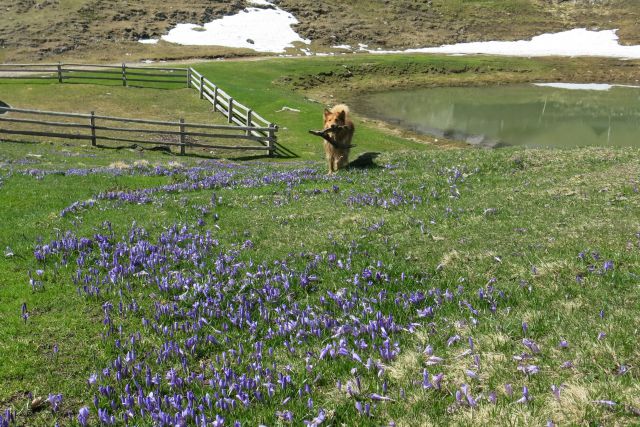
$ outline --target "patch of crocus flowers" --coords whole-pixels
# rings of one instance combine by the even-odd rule
[[[244,237],[234,244],[221,243],[213,230],[204,229],[201,217],[196,223],[175,223],[157,232],[134,225],[120,237],[108,221],[88,236],[80,236],[71,231],[61,232],[51,242],[38,244],[33,252],[39,268],[28,278],[34,291],[42,288],[42,277],[48,268],[68,271],[78,294],[101,306],[102,344],[110,347],[111,360],[88,376],[86,404],[79,409],[74,420],[80,425],[241,426],[254,410],[270,407],[270,418],[261,422],[316,426],[327,425],[335,414],[330,402],[351,400],[346,420],[374,419],[381,414],[380,407],[408,401],[407,393],[422,393],[448,402],[452,411],[470,409],[504,399],[526,405],[534,399],[526,384],[515,394],[512,384],[504,384],[504,397],[482,384],[481,354],[473,337],[460,332],[446,333],[454,322],[440,314],[454,312],[472,332],[482,317],[495,315],[508,298],[492,278],[485,286],[439,285],[426,276],[395,272],[355,243],[331,253],[299,252],[280,259],[256,260],[253,254],[254,242]],[[396,189],[379,189],[363,193],[343,192],[335,181],[343,178],[327,177],[312,167],[280,171],[261,165],[249,168],[214,162],[191,168],[142,168],[126,171],[103,168],[63,172],[67,175],[136,173],[177,178],[174,182],[144,189],[104,192],[87,201],[70,204],[60,215],[78,214],[103,200],[138,204],[154,202],[169,193],[274,185],[289,189],[306,182],[326,183],[332,187],[308,192],[310,196],[319,194],[340,195],[347,207],[413,208],[430,200],[461,197],[462,184],[471,173],[459,166],[440,170],[442,189],[421,189],[427,196]],[[392,381],[388,373],[403,352],[414,351],[417,331],[426,336],[448,336],[423,344],[418,351],[423,359],[407,382]],[[541,372],[533,362],[543,350],[528,334],[528,325],[523,322],[521,346],[528,352],[513,356],[526,379]],[[455,359],[469,361],[462,380],[448,377],[447,365]],[[62,395],[53,393],[47,399],[55,413],[62,403]],[[0,427],[8,426],[16,418],[10,410],[0,416]],[[377,232],[384,224],[384,218],[367,227]],[[549,392],[558,400],[562,386],[553,386]],[[30,316],[25,302],[20,313],[26,323]],[[25,173],[39,178],[47,175],[32,170]],[[613,263],[604,263],[603,271],[613,270]],[[336,394],[333,400],[326,399],[327,392]],[[558,347],[567,348],[569,343],[563,340]],[[220,200],[213,194],[211,206]],[[198,208],[205,215],[207,207]]]
[[[434,322],[443,306],[459,306],[474,318],[482,314],[476,306],[485,305],[489,314],[497,309],[504,294],[492,283],[472,292],[459,285],[454,289],[423,286],[413,277],[391,275],[381,260],[372,260],[354,245],[344,254],[293,253],[286,259],[258,262],[251,260],[252,241],[224,248],[211,232],[183,224],[173,224],[153,239],[150,232],[134,224],[126,235],[119,238],[107,222],[91,237],[80,237],[69,231],[48,243],[37,246],[34,253],[42,267],[75,268],[72,278],[79,294],[102,302],[103,341],[115,347],[116,357],[88,378],[91,404],[81,408],[76,419],[81,426],[93,419],[102,425],[135,424],[145,419],[156,425],[241,425],[244,412],[257,405],[275,406],[272,419],[318,426],[326,422],[328,407],[315,408],[316,395],[328,368],[336,364],[348,367],[350,375],[337,385],[338,392],[355,401],[353,408],[359,416],[374,417],[377,406],[406,399],[406,390],[390,388],[385,371],[402,353],[402,343],[416,331],[435,327]],[[441,350],[466,343],[467,349],[461,356],[473,356],[472,369],[466,370],[469,380],[479,381],[480,358],[472,338],[454,334],[443,343]],[[453,385],[445,387],[446,373],[418,370],[419,387],[447,398]],[[462,407],[475,407],[483,400],[496,402],[495,392],[487,398],[473,393],[471,384],[462,383],[453,392],[454,403]],[[446,359],[437,356],[437,348],[430,343],[424,353],[426,366],[437,366]],[[332,290],[320,291],[319,285],[338,271],[345,279]],[[521,343],[534,356],[542,351],[534,341],[524,338]],[[532,399],[526,386],[517,402],[527,403]],[[538,371],[533,365],[521,365],[528,376]],[[138,298],[140,289],[148,289],[151,298]],[[59,399],[52,394],[52,404]]]

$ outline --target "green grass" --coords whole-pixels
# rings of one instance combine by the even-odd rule
[[[376,310],[400,323],[418,322],[415,333],[399,330],[389,334],[402,350],[395,359],[386,361],[380,375],[347,358],[331,362],[314,359],[335,331],[329,329],[298,343],[295,355],[285,352],[282,338],[266,340],[275,351],[264,364],[290,365],[295,388],[277,393],[274,399],[222,414],[229,424],[238,419],[245,425],[278,425],[274,414],[288,395],[296,426],[316,416],[320,407],[327,410],[328,425],[452,425],[544,425],[549,418],[560,424],[632,425],[637,422],[639,359],[637,351],[640,259],[640,165],[638,149],[589,148],[565,150],[435,150],[379,130],[357,116],[356,153],[381,152],[372,166],[325,177],[320,143],[305,132],[319,126],[323,104],[307,99],[314,96],[328,104],[349,99],[351,89],[364,90],[378,81],[382,86],[425,74],[424,81],[470,83],[512,75],[513,80],[552,75],[555,62],[482,58],[368,57],[199,64],[195,67],[239,100],[281,126],[280,141],[300,158],[267,162],[229,163],[236,179],[258,180],[261,185],[155,193],[145,205],[101,200],[61,218],[60,212],[74,202],[88,200],[105,191],[128,191],[190,180],[183,171],[172,176],[145,176],[152,166],[203,167],[202,175],[228,169],[195,156],[182,157],[132,149],[106,150],[62,142],[30,143],[3,142],[0,154],[0,257],[0,409],[13,408],[21,425],[73,425],[80,406],[89,406],[97,423],[92,401],[97,386],[87,386],[87,379],[128,350],[117,348],[104,323],[103,303],[138,302],[140,312],[112,313],[115,325],[122,328],[123,341],[140,329],[141,317],[153,319],[155,303],[173,302],[188,310],[191,303],[159,291],[141,278],[130,278],[131,287],[107,290],[99,297],[85,297],[73,283],[77,255],[71,254],[68,268],[55,256],[40,264],[34,257],[34,248],[68,230],[90,238],[109,221],[117,239],[126,236],[133,223],[148,230],[151,241],[174,223],[213,233],[223,253],[238,251],[238,260],[254,275],[258,266],[283,261],[298,274],[308,269],[319,278],[308,289],[295,285],[270,306],[274,317],[279,307],[296,303],[347,321],[349,313],[374,321]],[[176,99],[185,113],[208,114],[194,92],[183,89],[160,90],[84,85],[28,84],[30,91],[2,82],[3,100],[37,106],[77,105],[87,92],[87,107],[123,113],[134,109],[130,95],[140,96],[135,114],[175,114]],[[164,377],[169,365],[155,365],[155,351],[164,338],[144,328],[136,352]],[[274,324],[261,320],[255,335],[242,328],[229,328],[229,348],[242,343],[247,349]],[[541,353],[524,363],[539,366],[540,373],[526,376],[513,358],[528,350],[520,342],[526,336],[540,345]],[[64,405],[55,415],[49,407],[34,413],[28,409],[28,392],[37,397],[62,392]],[[354,313],[326,307],[327,291],[353,296],[356,290],[361,299]],[[357,414],[355,401],[368,402],[370,393],[381,393],[385,381],[393,401],[377,403],[371,418]],[[247,287],[242,291],[226,282],[227,298],[253,297],[264,283],[258,274],[249,279],[241,269]],[[187,360],[190,371],[199,372],[200,363],[211,363],[226,347],[203,347]],[[364,392],[354,398],[336,390],[336,381],[353,382],[352,368],[358,368]],[[463,382],[469,384],[475,397],[482,394],[478,408],[457,405],[454,395]],[[404,305],[404,294],[450,290],[452,300],[430,296],[420,305]],[[444,372],[443,391],[423,390],[421,383],[424,368],[432,374]],[[187,262],[170,266],[189,275],[214,267],[217,251],[196,268]],[[383,278],[357,290],[352,280],[366,269],[380,272]],[[121,175],[108,170],[84,175],[64,174],[65,170],[109,166],[124,168]],[[286,183],[272,177],[309,169],[320,172]],[[212,316],[202,333],[219,334],[227,321]],[[445,362],[429,367],[423,351],[428,343]],[[313,411],[307,408],[307,396],[298,399],[297,388],[312,382]],[[429,305],[438,306],[434,318],[418,318],[415,311]],[[516,403],[525,384],[534,400],[528,404]],[[29,272],[44,283],[44,289],[31,290]],[[345,264],[350,260],[350,269],[337,268],[328,259],[333,254]],[[560,401],[554,399],[549,387],[563,384]],[[489,298],[479,298],[479,289],[489,294],[494,286],[495,311]],[[380,354],[370,347],[359,355],[379,360]],[[474,338],[474,353],[463,356],[469,336]],[[311,373],[303,363],[307,352],[313,354]],[[102,378],[120,394],[124,384]],[[177,331],[174,340],[182,344],[190,334]],[[503,391],[506,383],[513,384],[514,396],[508,398]],[[448,347],[447,340],[458,333],[462,341]],[[613,410],[593,401],[615,400]],[[490,391],[497,391],[497,405],[487,402]],[[276,112],[284,106],[300,109],[300,113]],[[465,369],[477,371],[480,380],[467,378]],[[347,79],[339,75],[347,66],[355,76]],[[20,317],[23,302],[30,315],[26,322]],[[567,350],[557,348],[561,338],[570,342]],[[151,425],[150,419],[136,419],[134,425]],[[605,261],[613,261],[612,269],[604,270]],[[575,368],[560,368],[569,359]],[[239,249],[249,239],[253,247]],[[379,335],[368,343],[382,343]],[[473,315],[464,302],[479,312]]]
[[[327,290],[349,289],[353,272],[381,261],[390,281],[367,292],[405,292],[463,287],[462,297],[480,311],[475,317],[456,303],[444,303],[430,327],[418,327],[418,334],[394,334],[402,349],[397,360],[387,363],[383,377],[362,373],[367,393],[380,392],[381,380],[387,380],[394,402],[381,402],[370,420],[359,417],[353,408],[354,400],[335,392],[335,380],[348,381],[353,362],[317,363],[324,380],[313,389],[314,407],[328,409],[333,423],[378,425],[393,420],[400,425],[433,424],[503,425],[506,416],[514,424],[543,424],[548,419],[570,424],[597,423],[631,425],[636,419],[624,406],[637,407],[638,355],[636,351],[639,257],[638,150],[591,149],[522,151],[510,149],[496,151],[464,150],[388,153],[376,160],[379,168],[346,171],[327,181],[312,180],[288,188],[278,184],[255,188],[217,189],[219,222],[206,215],[204,228],[213,231],[224,249],[250,238],[255,246],[242,256],[258,264],[287,258],[290,268],[303,268],[309,261],[305,254],[335,254],[344,261],[351,252],[353,271],[334,270],[322,263],[317,272],[320,280],[310,291],[292,293],[298,302],[315,306]],[[20,411],[19,418],[29,425],[48,424],[52,419],[48,409],[33,415],[26,410],[25,390],[37,396],[61,392],[65,396],[64,410],[74,414],[81,405],[91,405],[86,379],[119,352],[110,344],[102,344],[101,301],[120,299],[107,293],[99,300],[79,296],[69,278],[74,268],[55,271],[53,260],[45,264],[44,290],[32,292],[26,273],[42,267],[33,258],[32,250],[40,237],[47,243],[60,229],[91,236],[105,219],[112,222],[116,235],[125,234],[132,222],[148,229],[152,236],[174,222],[194,224],[200,207],[209,203],[211,189],[161,195],[149,206],[98,201],[96,206],[61,219],[58,212],[75,200],[85,200],[104,190],[149,187],[181,178],[95,175],[83,176],[49,175],[40,180],[18,173],[27,168],[68,168],[81,162],[86,166],[105,165],[117,159],[130,163],[135,159],[166,165],[166,157],[146,152],[134,156],[108,153],[96,157],[88,149],[41,145],[6,144],[4,174],[0,203],[6,207],[0,242],[16,253],[4,262],[0,312],[3,318],[0,401]],[[445,363],[428,370],[445,373],[445,392],[423,391],[411,381],[419,379],[426,359],[421,352],[429,342]],[[517,371],[512,356],[523,353],[521,323],[529,323],[528,336],[541,346],[542,354],[529,362],[540,366],[541,373],[528,377]],[[496,407],[484,400],[478,410],[454,406],[453,393],[462,382],[470,382],[474,395],[497,390],[499,398]],[[371,193],[388,200],[394,193],[420,196],[423,201],[387,207],[350,205],[348,197]],[[250,425],[273,420],[274,404],[258,404],[249,411],[236,411],[227,416]],[[320,162],[246,165],[245,176],[259,176],[303,166],[324,170]],[[473,337],[482,368],[474,369],[472,356],[457,358],[467,344],[446,347],[447,338],[455,334]],[[493,314],[476,293],[490,282],[504,295]],[[414,310],[381,303],[373,306],[403,322],[413,317]],[[135,288],[125,299],[134,298],[145,308],[157,298],[142,288]],[[314,417],[305,407],[306,398],[291,404],[298,421]],[[298,379],[305,377],[297,357],[278,354],[279,363],[291,363]],[[522,386],[527,384],[534,399],[528,406],[515,403]],[[115,319],[129,332],[136,329],[140,314]],[[456,184],[461,196],[450,197],[455,168],[465,174]],[[565,384],[559,404],[549,392],[551,384]],[[614,412],[591,402],[604,399],[620,403]],[[504,383],[512,383],[517,397],[509,400],[502,391]],[[20,306],[25,301],[31,316],[25,324],[20,317]],[[464,368],[478,371],[481,381],[465,379]],[[301,348],[318,352],[321,341],[311,340]],[[607,259],[615,263],[612,271],[599,272]],[[556,348],[561,338],[570,341],[567,351]],[[559,369],[563,361],[572,359],[575,369]],[[620,364],[632,368],[625,375],[615,374]],[[237,339],[249,346],[250,338],[240,332]],[[398,398],[400,387],[406,391],[407,401]],[[52,349],[57,342],[61,351],[54,357]],[[600,330],[608,335],[602,340],[596,339]],[[471,316],[480,320],[475,327],[470,322]],[[142,346],[153,345],[152,335]],[[408,278],[398,282],[401,272]]]

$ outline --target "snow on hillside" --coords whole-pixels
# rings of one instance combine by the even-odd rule
[[[510,41],[497,41],[462,43],[437,47],[410,49],[402,51],[408,53],[434,53],[457,54],[481,54],[530,57],[537,56],[589,56],[610,57],[630,59],[640,59],[640,46],[620,46],[615,30],[590,31],[582,28],[556,33],[544,34],[534,37],[530,40]],[[400,51],[371,51],[375,53],[395,53]]]
[[[293,43],[300,42],[309,45],[311,41],[300,36],[291,27],[299,21],[291,14],[273,5],[267,0],[250,0],[250,4],[257,6],[248,8],[234,15],[226,16],[201,26],[187,23],[179,24],[166,35],[161,40],[182,45],[221,46],[236,48],[246,48],[261,52],[284,53],[286,48],[294,47]],[[537,56],[591,56],[640,59],[640,46],[621,46],[615,30],[592,31],[582,28],[562,32],[543,34],[529,40],[473,42],[403,50],[391,50],[369,49],[364,43],[354,47],[344,44],[332,48],[356,52],[366,52],[379,54],[400,53],[481,54],[530,57]],[[303,48],[300,53],[306,55],[315,54],[308,48]],[[158,41],[153,39],[139,41],[150,45]],[[327,53],[315,53],[320,56]]]
[[[292,14],[277,8],[248,8],[234,15],[226,16],[201,26],[193,24],[179,24],[161,39],[165,41],[183,45],[212,45],[252,49],[259,52],[265,52],[282,53],[295,42],[310,43],[310,41],[302,38],[290,27],[299,22]],[[270,3],[264,0],[252,0],[252,4],[270,7]]]

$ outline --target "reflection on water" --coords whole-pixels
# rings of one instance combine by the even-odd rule
[[[475,88],[435,88],[405,91],[396,91],[366,95],[356,101],[356,108],[366,115],[387,121],[417,132],[452,139],[463,140],[473,144],[491,147],[507,145],[521,145],[531,147],[548,146],[561,147],[597,145],[602,146],[640,146],[640,88],[614,87],[606,91],[584,90],[571,90],[530,85]]]

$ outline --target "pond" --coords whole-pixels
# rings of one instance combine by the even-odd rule
[[[481,87],[452,87],[394,91],[364,95],[355,100],[355,109],[361,114],[388,122],[415,132],[449,139],[462,140],[472,144],[487,147],[496,147],[516,145],[530,147],[619,146],[640,146],[640,87],[593,84],[580,85],[564,84],[528,85]]]

